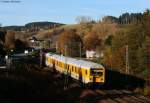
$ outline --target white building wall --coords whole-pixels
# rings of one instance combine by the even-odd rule
[[[86,53],[86,58],[93,58],[97,57],[96,58],[101,57],[105,56],[104,55],[102,51],[100,54],[95,51],[92,50],[90,51],[87,50]]]

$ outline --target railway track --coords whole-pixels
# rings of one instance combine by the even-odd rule
[[[85,91],[84,89],[82,93],[81,91],[80,99],[84,101],[86,103],[150,103],[150,98],[144,96],[139,94],[136,94],[126,90],[101,90],[97,89],[95,90],[85,89]],[[87,101],[87,98],[90,98],[91,96],[92,98],[91,102]],[[70,86],[74,88],[75,86]],[[78,87],[80,86],[78,85],[76,86]],[[69,88],[70,90],[70,87]]]
[[[77,92],[79,92],[78,98],[79,98],[81,103],[83,102],[86,103],[150,103],[150,98],[139,94],[133,93],[129,91],[125,90],[109,90],[91,89],[85,88],[81,85],[73,81],[73,82],[70,83],[67,88],[64,89],[64,92],[71,90],[74,90],[75,88],[79,88],[82,90]],[[0,67],[0,71],[3,72],[5,72],[10,71],[8,70],[4,67]],[[51,71],[47,68],[45,68],[41,70],[41,72],[43,71],[50,72],[54,72],[52,71]],[[55,76],[54,77],[59,79],[60,77],[61,76],[57,73],[53,75]],[[67,94],[70,95],[72,94]],[[62,80],[63,82],[63,79]]]
[[[80,99],[85,103],[150,103],[150,98],[144,96],[139,94],[133,93],[129,91],[125,90],[102,90],[98,89],[94,90],[88,89],[84,89],[80,94]],[[72,89],[76,87],[71,85],[72,86],[67,89],[73,88]],[[90,97],[91,98],[90,100],[92,101],[89,101],[89,99]],[[80,87],[78,84],[77,87]]]
[[[104,90],[96,89],[89,89],[82,86],[81,84],[74,81],[74,83],[73,81],[71,85],[70,83],[68,87],[64,89],[65,91],[69,90],[73,90],[75,88],[82,88],[82,92],[80,94],[79,98],[85,102],[83,103],[150,103],[150,98],[148,97],[146,97],[140,94],[134,93],[130,91],[126,90],[106,90],[102,89]],[[92,97],[92,98],[91,102],[88,101],[88,97]]]
[[[124,90],[108,90],[100,91],[102,90],[98,90],[94,91],[98,94],[98,96],[102,97],[100,96],[103,95],[103,99],[98,100],[101,101],[105,101],[105,103],[150,103],[150,98],[145,97],[139,94],[137,94]],[[105,94],[102,94],[103,93]]]

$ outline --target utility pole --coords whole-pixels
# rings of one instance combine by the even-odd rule
[[[68,74],[67,61],[67,45],[65,45],[65,69],[66,71],[64,84],[64,89],[66,89],[68,85],[68,75],[70,74]]]
[[[129,48],[127,44],[126,47],[126,74],[129,74],[130,70],[129,72],[129,51],[128,53]]]
[[[43,41],[39,42],[42,43],[40,47],[40,67],[42,67],[43,61],[43,51],[42,50],[44,46],[43,43]]]
[[[82,48],[81,41],[79,45],[80,53],[80,60],[82,56]]]
[[[56,52],[58,52],[58,42],[56,40],[55,47],[56,45],[55,49],[56,47]]]
[[[49,40],[48,44],[49,42],[49,50],[51,47],[51,40]]]

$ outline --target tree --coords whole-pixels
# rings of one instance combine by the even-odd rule
[[[119,22],[118,18],[111,16],[106,16],[102,18],[102,22],[109,23],[118,23]]]
[[[144,77],[146,78],[150,78],[150,74],[149,76],[150,72],[150,37],[146,37],[146,39],[143,44],[142,46],[143,47],[138,50],[139,62],[139,69],[140,67],[139,74],[140,74]]]
[[[113,55],[110,57],[112,58],[111,61],[112,59],[111,64],[112,62],[111,67],[114,69],[116,69],[122,72],[126,71],[125,70],[125,46],[127,41],[126,40],[126,31],[125,29],[121,29],[117,31],[115,36],[114,37],[112,41],[112,45],[111,48],[110,46],[111,50],[109,50],[109,54]],[[109,61],[111,60],[107,60],[107,58],[106,57],[106,62]]]
[[[16,39],[15,42],[15,49],[20,51],[25,49],[26,47],[26,43],[18,39]]]
[[[93,31],[103,40],[104,40],[110,35],[115,35],[115,34],[117,30],[117,25],[118,24],[114,23],[100,22],[102,21],[98,22],[100,23],[95,24],[93,28],[92,27],[92,31]]]
[[[96,21],[93,21],[91,17],[87,16],[78,16],[76,19],[76,20],[78,24],[77,26],[78,30],[77,33],[78,31],[78,35],[79,33],[82,38],[85,36],[83,35],[85,35],[89,32],[91,32],[93,25],[95,22]]]
[[[148,8],[143,14],[142,20],[141,21],[142,27],[141,28],[143,29],[143,33],[148,36],[150,36],[150,28],[149,30],[150,24],[150,10]]]
[[[105,45],[112,46],[112,44],[113,36],[111,35],[109,35],[105,41]]]
[[[101,45],[101,40],[98,35],[94,32],[91,32],[89,33],[85,36],[83,40],[84,48],[87,50],[96,50],[97,47]]]
[[[82,41],[80,37],[76,32],[76,30],[74,30],[70,29],[72,30],[67,30],[65,31],[59,36],[58,41],[58,48],[60,49],[57,51],[64,55],[68,54],[66,55],[68,56],[79,56],[80,52],[79,54],[80,46],[81,43],[82,45]]]
[[[132,27],[131,25],[128,29],[130,31],[127,33],[127,37],[129,38],[127,38],[129,46],[129,56],[130,66],[132,69],[134,73],[135,74],[137,74],[144,70],[146,68],[142,66],[142,67],[139,65],[144,65],[146,63],[145,56],[141,56],[143,55],[147,55],[147,52],[146,51],[149,49],[144,47],[145,43],[144,41],[147,41],[147,39],[145,39],[150,37],[150,32],[149,28],[150,24],[150,12],[148,10],[144,12],[142,18],[141,17],[141,22],[139,22],[135,24],[134,23]],[[145,52],[143,51],[144,48]]]
[[[0,31],[0,56],[4,57],[6,53],[4,45],[5,41],[5,39],[6,31]]]
[[[76,17],[76,20],[78,24],[84,24],[92,22],[92,18],[89,16],[80,16]]]
[[[119,24],[132,24],[139,23],[140,22],[142,17],[142,13],[130,13],[132,14],[127,13],[123,13],[123,14],[119,16]]]
[[[10,50],[11,49],[15,49],[15,43],[14,45],[15,41],[15,32],[13,31],[7,31],[7,33],[5,39],[5,45],[6,49]]]

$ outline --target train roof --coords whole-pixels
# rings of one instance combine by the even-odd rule
[[[45,55],[50,56],[53,58],[62,62],[66,62],[68,64],[74,65],[78,67],[81,67],[86,69],[97,68],[105,68],[100,64],[88,61],[76,59],[74,58],[67,57],[60,55],[48,53],[48,54]]]
[[[86,69],[86,67],[93,68],[105,68],[100,64],[88,61],[80,60],[78,61],[81,63],[81,67],[85,67]]]

